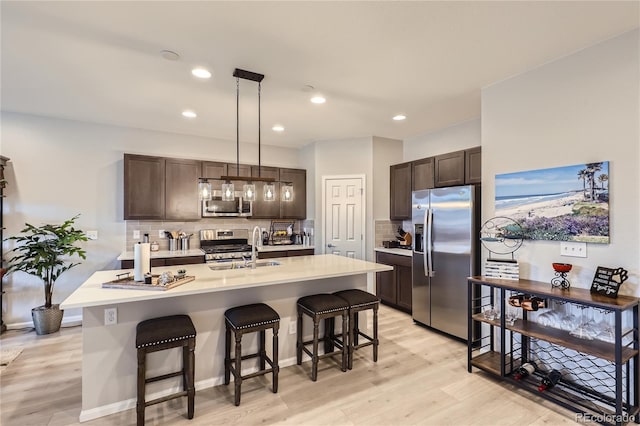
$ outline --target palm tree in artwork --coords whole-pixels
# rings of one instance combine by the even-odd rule
[[[590,198],[592,201],[595,200],[595,188],[596,190],[595,174],[602,169],[602,162],[598,162],[596,163],[590,163],[586,164],[586,168],[588,176],[588,180],[590,189]]]
[[[581,179],[583,182],[583,197],[586,201],[587,196],[586,187],[586,182],[588,178],[588,174],[587,169],[583,169],[578,172],[578,179]]]
[[[608,175],[606,174],[601,174],[598,176],[598,180],[601,184],[601,189],[605,190],[605,184],[608,180]]]

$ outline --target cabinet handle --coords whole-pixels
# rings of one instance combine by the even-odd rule
[[[330,244],[327,245],[327,247],[331,248],[335,248],[336,246],[330,243]]]

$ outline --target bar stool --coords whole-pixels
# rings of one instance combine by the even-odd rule
[[[233,372],[235,388],[235,405],[240,406],[241,387],[243,380],[267,374],[272,373],[272,392],[277,394],[278,386],[278,374],[279,370],[278,359],[278,333],[280,318],[277,312],[263,302],[235,307],[227,310],[224,315],[226,327],[225,340],[225,385],[229,385],[231,373]],[[244,334],[259,331],[259,347],[257,353],[242,356],[241,340]],[[259,371],[242,376],[241,364],[242,360],[259,357]],[[270,328],[273,330],[273,360],[266,355],[265,344],[265,331]],[[231,355],[231,334],[233,330],[235,337],[235,350],[233,359]],[[265,369],[267,362],[271,368]]]
[[[356,350],[363,347],[373,345],[373,361],[377,363],[379,342],[378,337],[378,312],[380,300],[377,296],[362,290],[356,289],[350,289],[332,293],[335,295],[347,301],[349,305],[349,331],[348,354],[348,369],[352,369],[353,365],[353,355]],[[360,311],[368,310],[373,309],[373,338],[359,330],[358,319]],[[359,335],[367,340],[363,343],[359,344]]]
[[[138,323],[136,329],[136,342],[138,366],[137,371],[137,426],[145,425],[145,407],[181,397],[187,395],[188,402],[187,415],[189,420],[194,417],[194,408],[195,390],[194,381],[195,359],[194,355],[196,330],[189,316],[185,315],[176,315],[149,319]],[[182,369],[176,372],[150,378],[146,378],[146,354],[178,347],[182,347]],[[145,401],[145,388],[147,383],[168,379],[182,375],[183,390],[172,394],[149,401]]]
[[[297,356],[297,364],[301,366],[302,360],[302,352],[308,353],[312,360],[312,368],[311,377],[312,381],[317,381],[318,360],[327,357],[341,353],[342,357],[341,364],[341,368],[343,372],[347,370],[347,349],[345,344],[347,336],[348,313],[349,306],[347,301],[337,296],[330,294],[317,294],[300,298],[297,302],[297,342],[296,346]],[[333,338],[333,335],[327,332],[325,327],[325,334],[323,338],[319,338],[319,325],[321,320],[325,320],[342,315],[342,341]],[[313,320],[313,339],[309,341],[303,341],[303,314],[310,316]],[[318,345],[320,341],[325,341],[325,354],[318,356]],[[312,351],[308,351],[306,345],[313,344]],[[333,345],[337,346],[339,350],[333,351]]]

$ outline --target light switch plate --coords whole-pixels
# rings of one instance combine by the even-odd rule
[[[587,258],[587,244],[579,242],[560,242],[560,252],[561,256],[565,256]]]
[[[158,233],[158,237],[161,238],[165,238],[165,230],[159,230]]]
[[[140,239],[140,231],[138,230],[134,230],[133,233],[133,239]]]
[[[290,322],[289,323],[289,334],[296,334],[296,322],[292,321]]]

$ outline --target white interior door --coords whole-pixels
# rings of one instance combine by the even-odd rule
[[[325,222],[324,233],[325,253],[331,253],[357,259],[363,259],[364,247],[364,238],[363,231],[364,227],[363,212],[363,178],[325,178],[325,199],[324,212]]]

